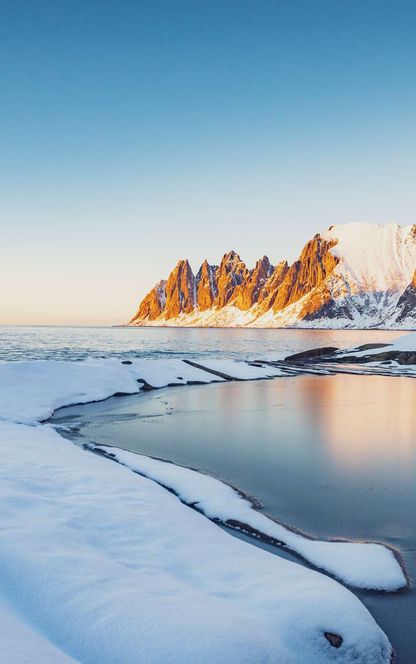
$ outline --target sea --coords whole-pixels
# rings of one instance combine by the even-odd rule
[[[37,360],[61,360],[76,361],[92,357],[97,358],[118,357],[124,359],[131,357],[160,358],[176,357],[193,359],[202,357],[244,359],[252,360],[258,358],[279,359],[291,353],[323,346],[346,348],[366,343],[390,341],[400,336],[403,332],[379,330],[321,330],[230,328],[226,329],[210,328],[83,327],[71,326],[0,326],[0,361]]]
[[[416,535],[414,515],[416,508],[416,414],[416,380],[405,377],[344,375],[322,376],[304,375],[273,380],[169,388],[56,411],[51,423],[60,427],[76,424],[75,442],[92,441],[117,446],[195,468],[226,481],[259,500],[267,514],[314,537],[381,541],[397,550],[404,561],[410,578],[416,578]],[[166,328],[2,326],[0,330],[0,362],[51,360],[81,361],[87,358],[187,358],[280,359],[292,353],[324,346],[348,348],[363,344],[392,341],[404,332],[378,330],[218,329]],[[396,651],[398,664],[411,664],[416,661],[416,594],[412,583],[410,591],[403,593],[356,592],[391,640]],[[255,542],[275,555],[291,555]]]

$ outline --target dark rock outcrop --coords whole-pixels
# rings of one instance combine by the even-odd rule
[[[397,315],[396,321],[399,323],[403,322],[410,318],[415,318],[416,314],[416,269],[412,281],[403,293],[399,299],[396,307]]]
[[[329,356],[333,357],[333,354],[339,350],[337,347],[323,347],[319,348],[312,349],[291,355],[286,357],[285,360],[287,362],[293,362],[302,361],[302,362],[310,360],[316,361]]]

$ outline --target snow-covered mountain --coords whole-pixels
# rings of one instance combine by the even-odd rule
[[[143,299],[130,325],[225,327],[232,326],[271,327],[359,327],[416,328],[416,225],[407,226],[354,223],[345,225],[332,226],[325,232],[314,236],[304,247],[298,259],[291,266],[284,260],[273,267],[266,255],[250,270],[234,251],[225,254],[219,266],[211,265],[205,260],[195,276],[187,260],[180,260],[166,281],[160,281]]]

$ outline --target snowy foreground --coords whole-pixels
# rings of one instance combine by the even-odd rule
[[[356,596],[333,579],[234,538],[197,511],[186,506],[157,482],[175,489],[185,502],[194,502],[211,518],[243,520],[254,528],[286,542],[287,546],[343,580],[364,587],[400,584],[401,569],[389,550],[381,546],[365,544],[342,550],[340,544],[307,540],[265,517],[229,487],[213,480],[180,475],[160,476],[168,464],[146,472],[156,482],[65,440],[48,424],[39,424],[60,406],[103,399],[116,393],[134,394],[144,387],[225,380],[224,376],[247,379],[286,375],[284,369],[227,362],[199,368],[178,360],[134,360],[128,365],[116,360],[91,360],[84,362],[17,362],[0,365],[0,442],[2,459],[0,489],[0,664],[66,664],[70,662],[93,664],[324,664],[328,662],[375,664],[389,663],[392,651],[388,640]]]
[[[250,501],[227,484],[194,470],[132,452],[113,447],[90,444],[89,448],[104,452],[133,471],[156,481],[161,485],[175,492],[185,504],[193,506],[211,519],[249,533],[253,533],[267,541],[275,542],[296,553],[317,567],[335,576],[350,586],[367,589],[389,591],[395,591],[407,586],[407,580],[393,552],[385,546],[373,543],[329,541],[321,541],[310,539],[281,525],[255,509]]]
[[[15,639],[23,644],[30,630],[30,658],[13,659],[14,664],[31,661],[40,664],[51,661],[52,643],[63,654],[55,655],[55,662],[75,661],[98,664],[163,662],[222,664],[260,663],[389,662],[391,645],[359,600],[349,591],[331,579],[231,537],[199,513],[182,505],[178,499],[154,482],[134,474],[126,468],[84,450],[61,438],[49,425],[33,427],[5,422],[0,424],[2,458],[1,505],[0,590],[7,609],[6,622],[14,621]],[[331,645],[324,633],[341,635],[343,642],[339,649]]]
[[[212,360],[204,361],[205,370],[197,368],[181,360],[175,359],[162,360],[134,359],[128,364],[123,363],[116,359],[92,359],[79,362],[52,361],[42,360],[23,362],[11,362],[0,365],[0,420],[9,420],[29,424],[48,419],[57,408],[67,405],[92,402],[105,399],[115,394],[131,394],[138,393],[144,384],[156,388],[172,385],[219,382],[224,380],[221,373],[233,379],[246,380],[267,378],[285,375],[284,371],[273,367],[257,368],[246,363],[229,360]]]

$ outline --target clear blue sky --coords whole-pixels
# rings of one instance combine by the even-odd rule
[[[273,261],[295,258],[307,238],[331,224],[360,220],[409,224],[416,221],[416,2],[397,0],[148,0],[76,0],[2,1],[0,28],[1,123],[0,176],[0,321],[7,322],[117,322],[130,318],[140,297],[182,257],[189,257],[195,270],[204,257],[216,263],[224,252],[234,247],[249,265],[266,252]]]

